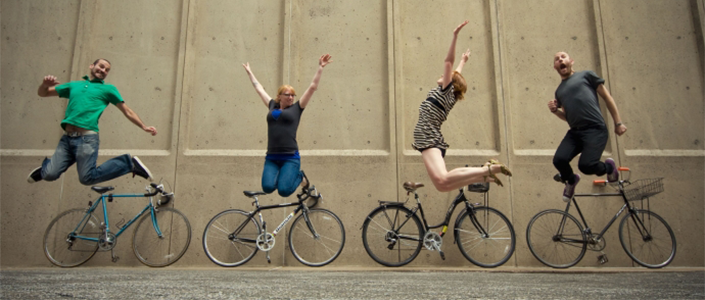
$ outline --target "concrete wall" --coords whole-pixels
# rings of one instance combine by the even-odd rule
[[[553,182],[552,156],[568,126],[549,113],[546,106],[560,80],[552,66],[553,53],[567,50],[576,61],[576,69],[592,69],[604,78],[630,131],[620,138],[611,137],[604,155],[632,168],[632,178],[665,177],[665,192],[652,199],[650,208],[668,220],[678,239],[678,252],[672,266],[703,266],[705,153],[703,27],[705,9],[702,0],[601,1],[415,0],[316,1],[304,0],[262,1],[194,0],[56,1],[0,1],[0,123],[0,267],[50,266],[42,251],[42,238],[49,221],[65,209],[84,206],[97,195],[79,183],[74,167],[56,181],[27,185],[26,174],[53,153],[59,138],[66,99],[38,97],[35,91],[44,75],[54,74],[63,82],[80,79],[96,57],[107,57],[113,64],[108,81],[116,85],[128,103],[148,125],[157,126],[159,135],[152,137],[133,125],[115,108],[107,108],[101,120],[101,149],[99,163],[124,152],[140,156],[158,178],[170,183],[177,195],[174,206],[187,215],[194,230],[190,248],[176,266],[214,266],[203,253],[201,238],[205,224],[218,212],[230,208],[252,208],[242,190],[258,190],[266,143],[265,112],[241,65],[247,61],[270,95],[287,82],[303,94],[316,69],[319,55],[332,53],[334,62],[325,68],[319,88],[303,115],[298,137],[303,168],[325,197],[321,205],[336,212],[346,225],[346,248],[332,266],[376,265],[361,246],[360,227],[367,213],[381,200],[406,200],[401,183],[409,180],[430,183],[419,153],[410,148],[419,105],[440,74],[453,28],[464,19],[471,20],[458,38],[457,57],[468,47],[473,53],[464,71],[469,87],[466,99],[455,107],[443,129],[451,148],[446,158],[448,168],[480,164],[492,157],[507,163],[516,174],[501,188],[492,186],[489,203],[509,216],[517,233],[517,250],[506,266],[541,266],[526,247],[525,230],[530,218],[541,210],[561,207],[562,185]],[[446,262],[435,253],[423,252],[411,266],[474,266],[463,258],[449,237],[445,239]],[[581,201],[593,227],[601,228],[619,207],[619,199]],[[455,193],[438,193],[430,186],[421,191],[430,222],[439,222]],[[608,268],[634,265],[621,248],[615,225],[607,234]],[[130,219],[145,202],[135,199],[110,204],[111,220]],[[272,254],[272,266],[300,265],[289,253],[282,234]],[[105,183],[124,193],[140,192],[147,182],[127,176]],[[131,253],[129,232],[116,246],[120,266],[141,266]],[[112,266],[108,253],[100,253],[86,264],[93,266]],[[595,176],[586,176],[577,193],[607,191],[588,184]],[[270,220],[283,219],[289,211],[283,209],[264,214]],[[589,252],[579,266],[600,266]],[[266,266],[263,253],[247,265]],[[283,200],[271,195],[260,200],[265,205]]]

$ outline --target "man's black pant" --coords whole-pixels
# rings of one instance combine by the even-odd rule
[[[553,159],[553,164],[560,173],[562,178],[572,185],[574,182],[573,170],[570,165],[570,161],[579,154],[581,154],[578,165],[579,170],[585,174],[592,174],[600,176],[612,171],[608,170],[609,166],[600,160],[607,143],[609,134],[607,128],[603,125],[595,125],[584,128],[573,128],[568,131],[558,148]]]

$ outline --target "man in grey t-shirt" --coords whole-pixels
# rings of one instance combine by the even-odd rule
[[[608,173],[608,182],[618,181],[618,172],[614,159],[608,158],[605,162],[599,161],[606,146],[608,138],[608,131],[599,107],[598,94],[602,97],[611,115],[615,125],[615,133],[620,136],[626,132],[627,128],[622,122],[615,102],[611,95],[604,85],[604,80],[591,71],[576,72],[573,68],[573,60],[566,52],[559,52],[554,55],[554,68],[561,77],[562,81],[555,92],[555,99],[548,102],[549,110],[559,118],[567,122],[570,128],[556,151],[553,162],[566,186],[563,193],[563,200],[567,202],[573,197],[576,186],[580,179],[580,175],[574,174],[569,162],[577,155],[581,154],[578,165],[581,172],[601,176]]]

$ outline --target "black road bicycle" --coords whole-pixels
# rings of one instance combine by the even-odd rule
[[[663,218],[650,210],[649,197],[664,191],[662,178],[643,179],[630,182],[627,175],[627,179],[609,183],[604,180],[594,180],[595,185],[609,185],[617,189],[615,193],[575,194],[564,210],[551,209],[540,212],[532,218],[527,227],[526,238],[531,253],[545,265],[555,268],[567,268],[575,265],[582,259],[588,249],[602,254],[598,256],[599,262],[605,264],[608,260],[603,251],[606,245],[604,237],[605,233],[623,212],[627,212],[619,223],[619,239],[626,254],[635,262],[647,268],[662,268],[673,261],[676,251],[676,239],[672,230]],[[615,197],[620,197],[624,202],[620,209],[599,233],[593,233],[578,205],[577,198],[584,197]],[[572,201],[583,224],[569,213]],[[621,167],[618,170],[629,173],[629,168]],[[553,179],[560,181],[559,175]]]
[[[319,208],[313,208],[322,197],[314,186],[306,186],[298,196],[298,202],[261,206],[257,197],[268,193],[245,191],[244,195],[255,200],[251,203],[257,207],[254,211],[248,212],[237,209],[232,209],[221,212],[212,218],[205,228],[202,241],[205,252],[209,259],[220,266],[233,267],[241,265],[249,261],[260,250],[267,252],[267,260],[271,263],[269,252],[275,245],[275,237],[294,216],[298,215],[292,223],[288,237],[289,247],[292,253],[297,260],[306,265],[316,267],[327,265],[336,259],[342,251],[345,241],[345,232],[342,221],[331,211]],[[296,206],[295,210],[288,215],[272,232],[268,231],[268,224],[264,221],[261,212],[265,210],[287,207]]]
[[[432,251],[438,251],[444,260],[445,256],[441,249],[443,237],[447,230],[453,212],[458,205],[462,204],[463,208],[456,219],[454,230],[454,243],[457,243],[461,253],[473,264],[483,267],[497,267],[508,261],[515,249],[516,238],[512,224],[501,212],[488,206],[488,197],[489,183],[469,185],[467,190],[484,194],[484,205],[470,203],[466,197],[462,187],[450,206],[442,223],[431,226],[427,222],[416,190],[424,185],[420,183],[405,182],[403,186],[408,195],[413,193],[417,203],[416,207],[407,207],[408,196],[406,202],[395,202],[379,201],[380,205],[367,216],[362,226],[362,236],[364,247],[372,259],[385,266],[396,267],[405,265],[415,259],[423,247]],[[442,227],[440,233],[430,230]]]

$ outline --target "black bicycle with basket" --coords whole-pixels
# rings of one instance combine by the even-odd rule
[[[627,179],[610,182],[604,180],[594,180],[593,185],[612,186],[617,192],[609,193],[575,194],[564,210],[551,209],[540,212],[532,218],[527,227],[526,239],[531,253],[545,265],[555,268],[567,268],[575,265],[583,258],[587,250],[599,252],[598,261],[603,264],[609,260],[603,250],[606,246],[604,234],[625,210],[626,212],[619,225],[619,238],[622,246],[628,256],[635,262],[647,268],[660,268],[668,265],[673,261],[676,251],[676,239],[671,228],[662,217],[650,210],[650,197],[663,192],[663,178],[654,178],[629,181],[630,171],[628,167],[620,167],[619,171],[627,173]],[[625,202],[615,215],[599,233],[593,233],[578,205],[577,198],[586,197],[615,197],[620,197]],[[573,203],[583,224],[568,212]]]

